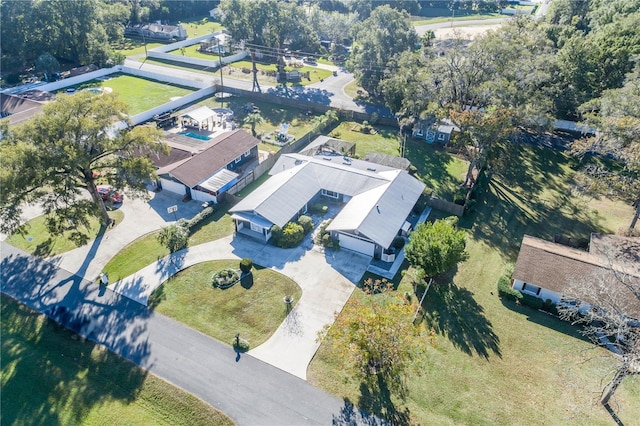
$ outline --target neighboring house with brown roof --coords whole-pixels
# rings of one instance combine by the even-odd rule
[[[626,313],[640,320],[640,301],[616,276],[623,276],[626,283],[630,283],[640,291],[640,238],[636,238],[608,235],[592,234],[589,252],[554,243],[527,235],[523,237],[521,248],[514,268],[512,288],[556,304],[562,300],[563,296],[570,286],[591,280],[602,280],[611,291],[628,291],[630,311]],[[595,301],[585,300],[581,301],[590,304]]]
[[[41,112],[44,104],[32,99],[33,95],[24,94],[22,95],[13,95],[2,93],[0,93],[0,119],[8,119],[10,126],[16,125],[29,120]]]
[[[165,156],[158,156],[157,162],[160,187],[165,190],[189,197],[195,200],[218,202],[218,196],[223,193],[236,183],[244,168],[258,158],[258,148],[259,140],[242,129],[224,133],[209,141],[191,144],[191,146],[180,144],[181,139],[186,145],[191,138],[180,135],[167,136],[164,140],[177,152],[172,156],[176,161],[168,165]]]

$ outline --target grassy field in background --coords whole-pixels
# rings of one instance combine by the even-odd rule
[[[142,425],[155,424],[188,425],[233,425],[234,421],[201,400],[140,368],[94,343],[80,341],[75,334],[9,298],[1,295],[2,336],[1,353],[2,363],[0,378],[1,390],[2,424],[82,424],[86,425],[111,424]]]
[[[398,423],[453,425],[463,424],[486,425],[534,424],[611,425],[613,420],[603,407],[597,404],[605,364],[602,351],[585,341],[572,326],[544,313],[500,299],[497,295],[496,283],[506,264],[515,261],[523,234],[527,234],[547,239],[558,233],[577,238],[588,238],[591,232],[613,232],[629,223],[633,213],[632,206],[611,200],[586,198],[572,191],[575,175],[572,162],[563,152],[523,146],[509,164],[509,170],[495,174],[491,184],[478,194],[474,213],[461,219],[460,226],[467,231],[469,259],[458,265],[457,269],[431,287],[423,305],[420,327],[423,333],[434,332],[435,342],[428,350],[424,372],[409,371],[407,384],[409,390],[406,402],[377,393],[353,378],[353,370],[330,345],[322,344],[308,371],[309,381],[370,411],[382,415],[395,413]],[[625,379],[612,406],[624,424],[633,424],[640,415],[640,382]],[[398,292],[412,291],[416,272],[411,269],[400,280]],[[358,289],[351,298],[367,297]],[[345,308],[350,310],[351,300]]]
[[[287,316],[287,310],[283,298],[287,295],[294,296],[294,303],[300,299],[302,291],[294,281],[284,275],[269,269],[254,266],[253,273],[247,276],[230,288],[224,289],[212,287],[211,274],[226,268],[239,269],[239,260],[218,260],[200,263],[181,271],[155,290],[149,299],[149,305],[156,311],[203,333],[230,345],[236,333],[249,342],[253,349],[268,339]]]
[[[31,254],[43,257],[54,256],[74,249],[78,247],[76,243],[68,238],[70,235],[70,231],[61,236],[51,236],[46,227],[46,219],[44,215],[35,218],[25,224],[25,231],[24,235],[16,233],[11,235],[7,238],[6,242]],[[96,238],[101,230],[99,219],[92,216],[89,221],[89,229],[84,229],[80,228],[80,231],[87,234],[90,241]],[[116,226],[123,220],[124,214],[119,210],[110,210],[109,215],[115,222]],[[108,232],[114,228],[110,228],[105,231]]]
[[[169,84],[128,75],[119,75],[102,82],[99,86],[112,88],[114,93],[117,93],[120,99],[126,103],[129,107],[128,114],[134,115],[148,110],[168,102],[174,97],[181,97],[193,92],[195,89],[179,87]]]
[[[467,161],[459,158],[446,151],[439,144],[428,144],[422,140],[407,138],[404,155],[417,170],[415,176],[426,184],[429,190],[435,195],[446,200],[452,200],[454,195],[463,181],[468,165]],[[360,127],[358,123],[350,121],[343,121],[331,132],[331,136],[356,143],[356,154],[362,158],[368,154],[377,152],[400,157],[401,141],[397,129],[381,126],[373,126],[376,130],[377,134],[365,134],[358,130]]]

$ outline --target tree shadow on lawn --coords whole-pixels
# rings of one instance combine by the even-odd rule
[[[475,195],[475,212],[461,218],[459,224],[462,228],[470,229],[474,239],[485,242],[492,248],[498,250],[505,259],[516,259],[523,236],[526,234],[550,241],[559,234],[578,240],[582,238],[588,239],[592,232],[606,233],[607,231],[601,224],[597,213],[589,208],[587,200],[569,196],[565,191],[559,192],[554,200],[546,201],[533,194],[529,196],[522,192],[515,190],[497,177],[493,177],[486,188],[479,188]]]
[[[339,415],[333,415],[332,424],[334,426],[358,426],[362,425],[367,426],[376,426],[386,424],[381,419],[373,415],[354,405],[349,398],[344,398],[344,404],[340,411]]]
[[[14,302],[7,304],[3,295],[3,326],[2,359],[4,365],[11,365],[11,374],[3,374],[2,397],[2,422],[9,424],[47,424],[82,423],[88,411],[104,402],[116,400],[125,405],[132,403],[138,396],[147,376],[147,371],[123,360],[115,354],[90,341],[85,341],[76,334],[48,319],[40,327],[36,312]],[[23,338],[8,331],[8,324],[20,322],[20,327],[28,327]]]
[[[477,354],[487,359],[493,354],[501,358],[500,339],[493,331],[491,322],[484,316],[484,308],[475,301],[473,293],[463,287],[459,287],[451,280],[433,283],[423,304],[423,320],[427,329],[433,328],[436,332],[448,338],[454,346],[469,355]]]
[[[405,156],[417,170],[415,177],[424,182],[427,186],[427,191],[433,192],[437,196],[445,200],[452,201],[455,191],[463,181],[463,176],[457,177],[451,175],[446,167],[455,160],[455,156],[447,151],[441,146],[434,144],[428,144],[424,141],[408,137],[405,146]]]
[[[392,394],[384,380],[380,375],[370,377],[370,380],[361,382],[360,387],[360,396],[358,402],[358,406],[363,410],[381,418],[394,425],[410,425],[410,412],[408,408],[403,408],[397,407],[392,398]],[[336,423],[334,418],[334,425]]]
[[[526,316],[527,320],[544,327],[585,342],[592,343],[587,337],[580,333],[582,326],[578,325],[574,326],[569,322],[563,320],[552,314],[540,311],[528,306],[517,304],[513,301],[501,297],[502,304],[508,309],[516,313]]]

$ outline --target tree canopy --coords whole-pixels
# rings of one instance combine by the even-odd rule
[[[349,358],[362,378],[371,385],[383,385],[400,396],[404,395],[404,377],[410,367],[419,375],[420,367],[415,364],[425,350],[425,340],[418,338],[419,330],[413,323],[412,317],[415,309],[413,305],[391,292],[391,286],[385,281],[368,279],[364,284],[365,299],[352,298],[350,304],[337,316],[336,321],[326,332],[326,336],[333,346],[342,350],[345,356]],[[379,379],[383,383],[376,383]]]
[[[418,36],[410,22],[407,12],[400,12],[385,5],[373,10],[370,17],[353,27],[354,46],[346,65],[349,70],[353,72],[355,77],[362,87],[371,93],[375,93],[379,91],[378,85],[383,78],[391,60],[397,55],[405,51],[414,49],[418,41]]]
[[[168,152],[168,147],[160,141],[160,133],[155,127],[139,126],[132,128],[117,126],[117,122],[126,122],[126,106],[113,94],[97,95],[84,91],[71,95],[59,95],[55,101],[45,105],[42,114],[22,125],[7,130],[0,142],[0,154],[3,158],[0,177],[0,207],[1,231],[9,233],[16,230],[20,224],[20,215],[24,203],[37,203],[42,205],[48,218],[48,226],[51,232],[56,235],[70,229],[76,232],[76,238],[82,234],[78,226],[86,223],[90,215],[98,216],[105,225],[110,222],[105,206],[97,191],[97,183],[109,184],[118,189],[126,189],[131,196],[143,196],[147,195],[145,183],[155,178],[155,167],[147,155],[158,152]]]
[[[457,217],[444,220],[419,224],[414,232],[410,234],[409,242],[405,248],[405,256],[411,265],[422,270],[426,277],[433,278],[451,269],[458,263],[467,259],[468,255],[466,251],[466,231],[457,229]]]

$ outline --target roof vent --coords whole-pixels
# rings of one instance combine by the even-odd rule
[[[376,168],[368,167],[367,170],[370,171],[376,171]]]

